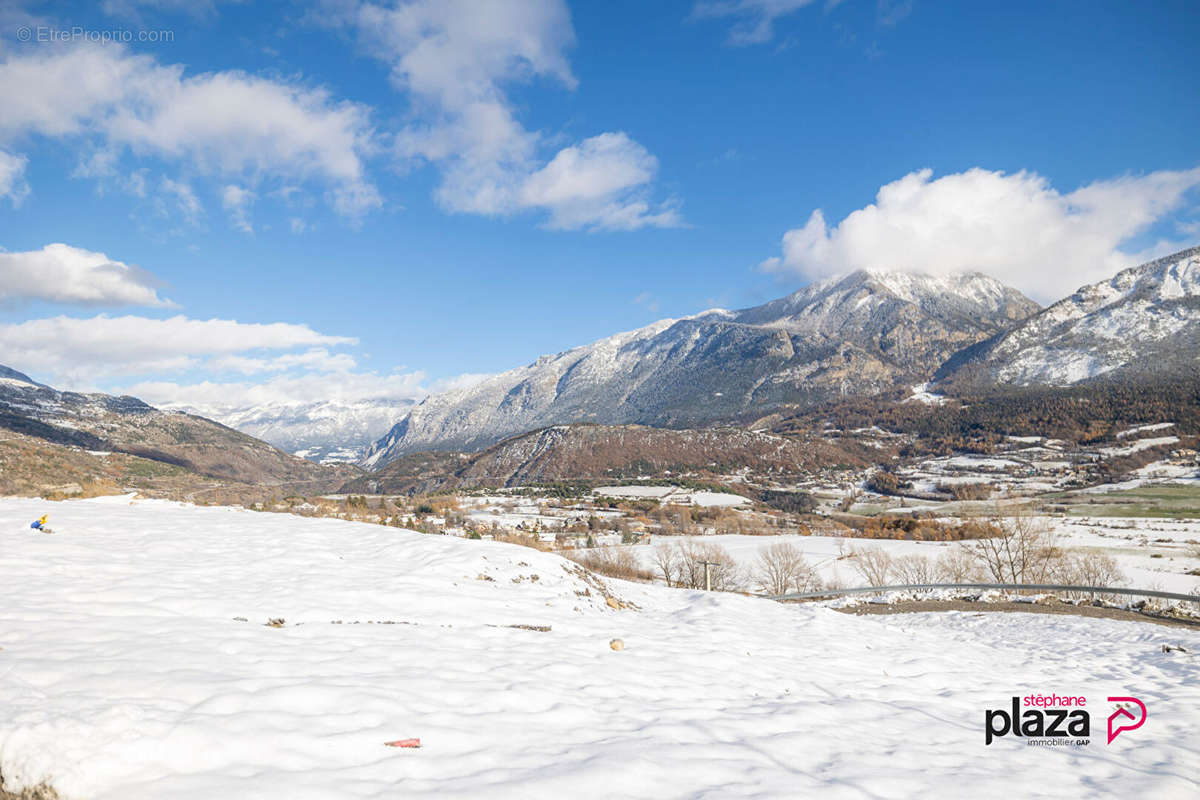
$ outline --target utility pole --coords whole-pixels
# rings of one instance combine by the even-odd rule
[[[711,580],[710,567],[718,565],[718,562],[701,561],[705,568],[705,575],[706,591],[711,591]]]

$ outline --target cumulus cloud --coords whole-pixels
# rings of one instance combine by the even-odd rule
[[[120,155],[149,156],[186,164],[193,172],[244,177],[252,181],[268,179],[311,180],[323,184],[331,205],[341,213],[355,217],[381,204],[378,192],[365,176],[364,156],[374,148],[367,107],[333,99],[327,90],[236,71],[210,72],[186,77],[182,65],[162,65],[152,56],[134,54],[122,46],[84,43],[8,52],[0,62],[0,143],[38,136],[70,140],[73,146],[92,152],[80,175],[114,169]]]
[[[107,255],[59,243],[47,245],[40,250],[17,252],[0,252],[0,300],[9,302],[34,300],[94,306],[174,306],[171,302],[160,297],[157,292],[159,281],[151,274],[139,268],[111,259]]]
[[[520,187],[518,201],[524,207],[546,209],[549,213],[548,227],[564,229],[582,228],[628,230],[646,226],[668,227],[681,224],[676,210],[669,206],[653,211],[648,202],[630,194],[652,182],[658,164],[656,158],[625,134],[619,132],[601,134],[559,151],[549,163],[529,176]]]
[[[70,386],[90,383],[102,377],[188,370],[205,366],[208,359],[258,351],[283,350],[356,344],[358,339],[322,334],[303,324],[279,323],[247,323],[217,319],[201,320],[178,316],[161,320],[133,315],[116,317],[103,315],[85,319],[60,316],[0,325],[0,349],[7,363]]]
[[[830,228],[821,209],[813,211],[806,224],[783,234],[782,255],[765,260],[761,266],[768,271],[792,273],[815,279],[863,268],[942,274],[973,270],[988,273],[1042,302],[1056,300],[1085,284],[1105,279],[1121,269],[1186,243],[1166,241],[1151,249],[1133,253],[1124,248],[1186,202],[1189,191],[1200,185],[1200,168],[1099,180],[1065,194],[1054,188],[1046,178],[1031,172],[1007,173],[976,168],[934,179],[931,169],[914,172],[880,188],[874,203],[855,211]]]
[[[812,4],[815,0],[703,0],[695,5],[692,13],[695,18],[719,18],[732,17],[736,20],[728,35],[730,43],[736,45],[758,44],[768,41],[774,36],[774,24],[777,19]]]
[[[25,157],[16,155],[0,150],[0,199],[8,198],[13,207],[19,207],[30,190],[24,176],[27,161]]]
[[[367,2],[351,6],[343,16],[370,52],[390,66],[392,83],[411,98],[414,121],[397,134],[393,150],[405,167],[434,162],[442,172],[435,199],[448,211],[501,216],[528,210],[548,211],[551,228],[626,229],[680,224],[674,207],[655,207],[646,195],[658,165],[652,155],[623,133],[604,133],[563,149],[547,163],[538,158],[543,136],[522,126],[503,85],[545,79],[571,89],[577,84],[565,52],[574,44],[574,32],[563,0],[497,0],[482,4],[466,0],[420,0],[390,6]],[[615,181],[601,179],[596,168],[602,164],[624,177]]]

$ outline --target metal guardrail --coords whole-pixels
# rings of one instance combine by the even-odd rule
[[[932,584],[912,584],[825,590],[816,592],[794,593],[767,597],[776,601],[814,599],[841,595],[879,593],[892,591],[931,590],[947,589],[956,590],[997,590],[1075,592],[1097,594],[1119,594],[1124,595],[1154,597],[1200,604],[1200,595],[1175,593],[1154,590],[1134,589],[1118,587],[1105,587],[1050,584],[959,583],[934,583]]]

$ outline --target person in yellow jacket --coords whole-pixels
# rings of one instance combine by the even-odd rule
[[[45,532],[49,532],[49,529],[45,526],[49,515],[44,515],[30,524],[32,525],[30,527],[37,530],[41,530]]]

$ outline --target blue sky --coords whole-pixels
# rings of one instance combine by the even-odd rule
[[[608,334],[717,305],[740,308],[780,296],[819,278],[859,267],[928,271],[983,270],[1046,302],[1145,257],[1200,242],[1199,6],[1192,2],[965,3],[777,0],[569,3],[546,0],[319,4],[110,0],[97,4],[9,4],[0,17],[0,302],[0,362],[68,387],[134,390],[156,403],[418,395],[467,375],[499,371]]]

